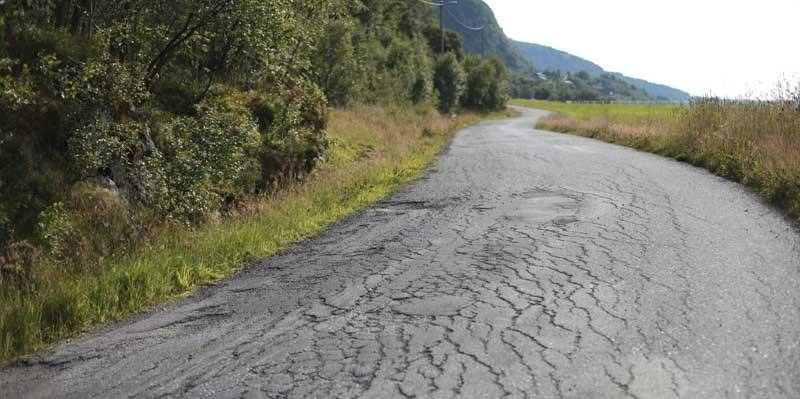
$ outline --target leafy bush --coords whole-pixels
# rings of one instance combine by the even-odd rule
[[[456,57],[453,53],[448,53],[439,57],[434,72],[434,86],[438,94],[439,100],[438,108],[443,112],[453,112],[459,104],[459,100],[464,90],[464,72]]]
[[[224,198],[254,191],[253,182],[247,187],[246,178],[255,166],[251,156],[258,145],[258,131],[256,123],[244,109],[235,109],[223,101],[201,104],[196,117],[182,116],[176,117],[163,124],[157,124],[153,132],[146,123],[120,123],[97,121],[76,131],[69,143],[71,156],[78,171],[83,177],[104,176],[114,181],[133,205],[152,209],[158,215],[183,221],[198,221],[206,214],[219,209]]]
[[[56,202],[41,213],[39,224],[41,241],[48,254],[61,262],[68,272],[95,272],[94,268],[100,266],[101,262],[85,262],[89,258],[99,259],[120,253],[131,245],[138,233],[138,227],[135,223],[136,219],[130,215],[133,211],[113,187],[105,187],[95,183],[79,183],[71,190],[65,202]]]
[[[468,57],[464,64],[466,72],[466,89],[460,99],[462,105],[467,108],[485,112],[500,110],[504,108],[509,97],[508,73],[504,64],[499,58],[495,57],[485,59],[481,59],[477,57]]]

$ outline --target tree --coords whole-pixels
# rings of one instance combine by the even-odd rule
[[[325,33],[314,51],[312,68],[315,82],[320,86],[332,104],[345,105],[353,94],[356,77],[356,70],[357,66],[353,41],[355,26],[352,22],[346,19],[330,21],[325,29]]]
[[[508,99],[509,93],[509,79],[507,70],[502,60],[497,57],[492,57],[488,59],[481,59],[474,56],[470,56],[465,60],[466,80],[466,89],[461,99],[461,103],[464,107],[481,111],[495,111],[504,108]]]
[[[438,58],[434,72],[434,85],[439,97],[439,109],[443,112],[453,112],[458,105],[459,101],[464,89],[464,72],[454,53],[446,53]]]

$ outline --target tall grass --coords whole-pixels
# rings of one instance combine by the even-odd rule
[[[574,119],[586,121],[595,120],[606,120],[612,123],[639,124],[662,123],[669,123],[675,120],[676,116],[684,107],[676,104],[590,104],[516,99],[511,101],[511,104],[557,112]]]
[[[591,112],[582,104],[527,104],[537,108],[557,109],[558,112],[538,121],[538,128],[583,135],[668,156],[706,168],[718,175],[740,182],[773,203],[785,209],[791,216],[800,222],[800,84],[794,86],[780,85],[770,99],[727,102],[712,98],[699,100],[687,106],[649,106],[645,109],[638,105],[591,105]]]
[[[328,132],[333,142],[329,161],[305,181],[291,185],[268,197],[254,199],[235,216],[191,229],[178,226],[167,227],[148,242],[123,255],[103,260],[100,274],[40,273],[30,289],[0,286],[0,362],[27,353],[100,324],[123,317],[190,292],[195,288],[232,274],[254,259],[270,256],[303,239],[319,233],[336,220],[384,197],[391,191],[419,176],[456,130],[484,118],[507,116],[508,112],[489,115],[466,114],[453,118],[440,115],[430,107],[402,108],[373,107],[333,110]]]

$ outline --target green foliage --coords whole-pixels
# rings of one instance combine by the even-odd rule
[[[262,176],[260,164],[263,152],[289,151],[291,159],[303,158],[305,174],[324,151],[324,119],[308,111],[324,103],[321,93],[302,76],[312,67],[315,45],[323,35],[326,20],[347,14],[344,0],[308,1],[239,1],[139,0],[122,4],[105,0],[12,2],[2,4],[0,52],[0,200],[0,246],[9,240],[36,237],[40,213],[57,201],[66,202],[70,186],[87,179],[106,178],[113,182],[130,206],[161,218],[195,221],[246,194],[266,188],[273,179]],[[236,91],[256,89],[293,112],[263,140],[247,107],[223,105]]]
[[[344,37],[351,40],[351,44],[343,43],[337,46],[324,45],[325,52],[334,47],[345,51],[344,59],[335,61],[341,66],[341,78],[350,83],[345,96],[339,94],[340,90],[328,91],[323,79],[314,79],[325,91],[326,96],[336,104],[363,103],[397,104],[420,103],[429,100],[432,94],[432,81],[433,49],[427,45],[424,27],[429,25],[431,10],[424,4],[399,0],[363,1],[363,7],[353,6],[354,26],[351,36],[341,34],[340,22],[332,23],[328,35],[331,39]],[[321,58],[323,69],[332,67],[330,59]],[[352,63],[348,57],[350,44],[353,49]],[[323,72],[316,76],[326,76]]]
[[[483,59],[472,56],[467,58],[465,63],[466,79],[466,89],[461,98],[461,103],[464,107],[481,111],[497,111],[504,108],[508,99],[509,86],[508,81],[508,74],[505,66],[499,58],[495,57]]]
[[[464,49],[464,45],[462,37],[457,31],[445,30],[444,53],[453,53],[459,61],[463,61],[466,55]],[[434,23],[428,23],[423,30],[423,34],[430,49],[436,54],[442,54],[442,40],[441,29],[439,25]]]
[[[81,273],[96,272],[100,262],[87,262],[86,259],[93,257],[101,259],[119,253],[130,246],[138,232],[135,219],[130,217],[131,210],[126,202],[112,189],[93,183],[79,183],[72,189],[64,202],[56,202],[42,212],[39,217],[39,240],[49,256],[59,260],[66,273]]]
[[[438,58],[434,73],[434,85],[439,97],[439,109],[443,112],[451,112],[455,110],[458,105],[459,101],[464,90],[465,81],[463,68],[459,63],[456,57],[453,53],[447,53]]]
[[[541,70],[558,71],[565,73],[575,74],[583,72],[594,77],[599,77],[608,74],[603,68],[592,62],[562,51],[543,45],[513,41],[514,46],[518,48],[524,58]],[[614,77],[645,91],[647,95],[661,101],[675,101],[684,102],[689,100],[689,94],[683,91],[668,86],[657,84],[640,79],[633,78],[613,72]],[[527,96],[518,96],[522,98],[534,98]],[[536,99],[545,99],[540,97]]]
[[[313,69],[315,80],[324,92],[331,103],[341,105],[347,104],[352,98],[354,94],[356,82],[359,78],[357,74],[358,63],[355,57],[355,47],[353,39],[357,26],[350,19],[336,19],[329,22],[325,29],[325,34],[315,50],[313,57]]]
[[[431,119],[431,105],[436,102],[449,113],[458,108],[466,82],[463,64],[470,63],[473,90],[466,106],[484,110],[499,109],[504,102],[505,71],[497,61],[465,60],[461,35],[449,30],[446,35],[446,54],[439,54],[439,30],[433,22],[433,9],[419,2],[404,0],[139,0],[116,2],[109,0],[26,0],[0,3],[0,193],[0,291],[10,303],[36,303],[36,312],[22,306],[0,317],[0,330],[39,323],[47,327],[14,330],[14,342],[0,342],[0,351],[55,339],[64,331],[73,332],[98,321],[84,306],[110,306],[114,315],[142,308],[142,298],[165,297],[212,277],[180,265],[163,272],[128,270],[115,271],[109,287],[53,288],[46,298],[35,297],[46,285],[56,281],[106,276],[106,259],[122,257],[158,236],[157,232],[186,225],[199,228],[206,219],[233,214],[259,194],[271,193],[305,178],[329,158],[328,105],[382,104],[426,110],[415,118]],[[149,289],[163,289],[168,279],[169,293],[153,294]],[[440,127],[455,119],[436,115]],[[425,140],[431,139],[439,128],[429,128]],[[357,150],[354,160],[369,153]]]
[[[586,72],[580,72],[572,74],[563,74],[559,71],[546,71],[540,74],[536,74],[537,78],[521,74],[515,74],[512,78],[513,83],[511,95],[515,98],[560,101],[647,101],[652,99],[645,91],[622,80],[615,75],[605,74],[594,76]]]
[[[271,188],[286,181],[302,178],[314,169],[318,162],[324,160],[329,144],[326,134],[320,134],[327,121],[326,103],[320,91],[312,86],[306,86],[304,94],[293,96],[293,100],[283,103],[277,103],[265,98],[259,97],[250,100],[250,109],[257,118],[260,135],[260,145],[257,151],[260,166],[256,189],[260,191]]]

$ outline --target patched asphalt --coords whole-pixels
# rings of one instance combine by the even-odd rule
[[[0,370],[0,398],[160,398],[409,397],[674,398],[800,398],[800,236],[797,225],[740,186],[680,162],[588,139],[532,129],[540,111],[521,110],[521,117],[479,124],[461,132],[425,177],[378,204],[341,221],[319,236],[191,296],[71,341]]]

